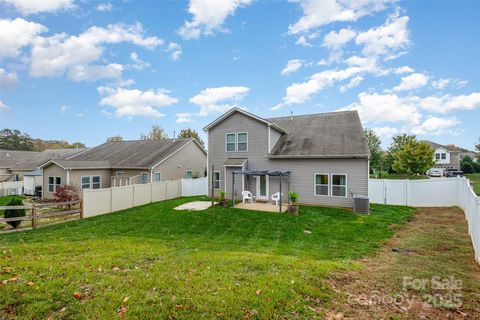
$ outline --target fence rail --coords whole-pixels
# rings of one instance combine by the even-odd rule
[[[480,197],[476,195],[468,180],[465,178],[456,177],[458,178],[439,178],[424,180],[401,180],[369,179],[369,198],[372,203],[376,203],[398,205],[404,205],[418,207],[437,207],[458,206],[464,211],[468,225],[469,233],[471,237],[477,262],[480,263]]]
[[[0,223],[5,223],[19,221],[32,221],[32,228],[37,228],[37,219],[65,216],[79,214],[81,219],[83,216],[82,207],[82,203],[81,199],[76,201],[62,202],[56,202],[40,204],[34,204],[31,206],[0,206],[0,211],[7,210],[16,209],[20,209],[31,210],[31,214],[25,216],[19,217],[4,218],[0,218]],[[68,210],[52,212],[44,213],[37,213],[39,208],[43,208],[63,206],[71,206],[74,205],[80,205],[79,209]]]

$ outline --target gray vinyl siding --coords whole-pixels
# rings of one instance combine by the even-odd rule
[[[52,176],[55,177],[61,177],[61,185],[66,184],[66,171],[62,168],[57,165],[53,164],[52,164],[43,168],[43,178],[42,193],[42,197],[46,199],[52,199],[54,198],[53,193],[49,192],[48,191],[48,177]]]
[[[299,202],[306,204],[345,207],[352,207],[352,195],[368,195],[368,159],[268,159],[268,126],[261,122],[236,112],[208,131],[209,170],[214,165],[216,171],[220,171],[220,189],[226,191],[227,198],[231,198],[231,171],[242,169],[238,167],[224,169],[223,164],[227,158],[248,158],[246,170],[272,170],[292,171],[291,178],[291,191],[296,191],[299,195]],[[347,175],[347,198],[314,196],[314,173],[339,173]],[[225,152],[225,134],[235,132],[248,132],[248,152]],[[269,177],[269,196],[278,191],[279,187],[278,177]],[[245,188],[256,195],[255,177],[245,179]],[[241,195],[241,176],[237,174],[238,181],[236,185],[236,198]],[[282,187],[284,196],[287,197],[287,178],[284,176]],[[272,127],[270,136],[272,148],[272,133],[277,132]]]
[[[194,176],[204,177],[204,175],[207,163],[207,157],[205,153],[198,144],[193,141],[176,153],[153,169],[154,172],[160,172],[162,181],[182,179],[182,178],[186,178],[186,171],[191,170]]]

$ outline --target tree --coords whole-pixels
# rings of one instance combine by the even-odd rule
[[[473,160],[470,156],[467,155],[463,157],[460,162],[460,169],[465,173],[473,173],[477,170],[474,169],[476,168],[475,164]]]
[[[400,174],[423,174],[435,164],[433,157],[435,151],[427,144],[423,142],[419,142],[415,140],[409,139],[401,148],[396,150],[393,154],[394,161],[392,166],[395,171]]]
[[[416,142],[416,138],[414,135],[410,136],[406,134],[401,134],[403,135],[399,135],[392,138],[392,142],[389,148],[388,149],[387,154],[385,158],[386,165],[385,167],[389,173],[394,173],[392,172],[400,173],[395,171],[395,169],[393,165],[395,158],[395,153],[403,149],[405,145],[409,142]]]
[[[189,128],[185,128],[187,129],[182,129],[178,135],[178,138],[194,138],[203,146],[201,147],[205,147],[205,143],[204,142],[200,137],[197,131],[194,130]]]
[[[475,145],[476,153],[477,163],[480,163],[480,136],[478,139],[478,143]]]
[[[141,140],[157,140],[168,139],[168,135],[165,133],[164,129],[157,125],[153,125],[150,130],[147,134],[141,134],[140,137]]]
[[[11,150],[30,151],[34,151],[34,145],[32,139],[29,135],[18,130],[12,130],[7,128],[0,131],[0,149]]]
[[[122,141],[124,140],[122,136],[118,135],[116,135],[114,136],[108,137],[106,140],[106,142],[117,142]]]
[[[378,170],[379,174],[381,170],[381,163],[382,159],[383,151],[381,147],[381,141],[377,134],[371,129],[365,128],[364,131],[367,141],[370,152],[370,168],[374,170]]]
[[[54,194],[55,201],[60,202],[64,202],[75,201],[80,200],[80,192],[81,194],[80,188],[76,185],[63,185],[58,188]]]

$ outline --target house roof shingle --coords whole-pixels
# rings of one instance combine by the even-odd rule
[[[146,169],[151,168],[187,144],[193,141],[192,137],[187,139],[142,140],[121,141],[115,142],[108,142],[65,160],[53,161],[64,168],[78,169],[97,168],[137,169]]]
[[[326,113],[283,117],[265,119],[276,124],[287,132],[282,135],[271,151],[269,158],[338,158],[369,157],[369,151],[366,139],[360,119],[357,111],[341,111]]]
[[[22,161],[18,162],[14,165],[9,168],[11,170],[32,171],[36,169],[39,165],[49,160],[58,159],[68,159],[68,158],[83,152],[88,149],[47,149],[32,156]]]

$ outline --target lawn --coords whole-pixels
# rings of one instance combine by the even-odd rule
[[[414,212],[414,208],[374,205],[372,214],[368,216],[356,215],[347,210],[315,207],[301,207],[299,216],[216,207],[214,218],[210,210],[195,212],[179,212],[171,209],[199,197],[170,200],[97,217],[29,231],[0,235],[0,257],[2,269],[0,273],[0,318],[80,318],[113,319],[123,315],[128,318],[177,318],[190,319],[213,318],[308,318],[320,316],[332,302],[333,292],[326,279],[333,270],[352,270],[360,267],[359,258],[373,254],[393,233],[394,225],[403,224]]]
[[[0,197],[0,206],[6,206],[8,205],[10,201],[16,198],[23,200],[25,198],[22,196],[2,196],[4,197]],[[0,213],[3,217],[3,211],[0,211]]]
[[[467,174],[468,179],[470,179],[470,182],[473,187],[474,191],[477,195],[480,195],[480,173],[474,173],[470,174]]]

